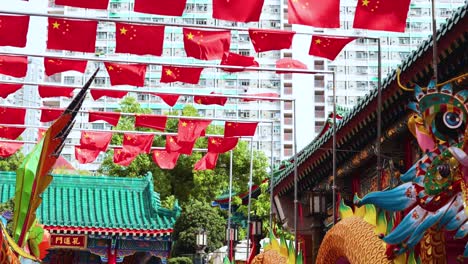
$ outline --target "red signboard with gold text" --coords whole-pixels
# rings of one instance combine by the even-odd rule
[[[86,248],[87,246],[87,236],[85,235],[69,235],[55,234],[51,234],[51,247],[70,248]]]

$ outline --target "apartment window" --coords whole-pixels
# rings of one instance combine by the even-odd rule
[[[92,123],[92,129],[101,130],[105,129],[104,128],[104,123]]]
[[[196,19],[196,21],[195,21],[197,25],[206,25],[207,23],[207,19]]]
[[[410,43],[410,38],[406,37],[400,37],[399,39],[399,43],[405,45],[409,45]]]
[[[356,73],[362,75],[368,74],[367,73],[368,67],[366,66],[357,66],[356,69]]]
[[[368,86],[367,82],[359,81],[357,83],[357,89],[360,90],[366,90]]]
[[[206,4],[196,4],[196,8],[198,12],[206,12],[208,8],[208,5]]]
[[[67,84],[74,84],[75,82],[75,77],[73,76],[65,76],[64,79],[64,83]]]
[[[314,61],[314,69],[317,70],[324,70],[324,61],[322,60],[318,61]]]
[[[250,81],[248,80],[240,80],[240,85],[243,86],[249,86],[250,85]]]
[[[246,42],[250,41],[250,38],[248,34],[239,34],[239,40],[242,41]]]
[[[102,40],[107,38],[107,32],[98,32],[97,37],[98,40]]]
[[[293,91],[293,88],[291,87],[285,87],[284,89],[284,93],[287,95],[292,95]]]
[[[368,57],[368,53],[365,51],[357,51],[356,54],[356,58],[361,59],[367,59]]]
[[[324,80],[324,76],[314,76],[314,85],[315,87],[319,87],[323,88],[325,85]]]
[[[245,56],[249,56],[250,54],[250,50],[244,49],[240,49],[239,52],[239,54]]]

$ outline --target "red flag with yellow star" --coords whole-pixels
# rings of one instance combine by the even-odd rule
[[[244,22],[258,22],[260,18],[261,13],[264,2],[264,0],[235,1],[223,0],[213,0],[213,15],[212,13],[213,18],[225,20],[229,21]]]
[[[134,151],[138,153],[149,153],[152,145],[153,144],[154,134],[140,134],[128,133],[124,133],[123,136],[123,148],[126,150],[130,151]]]
[[[63,113],[65,109],[51,108],[43,108],[42,107],[41,112],[40,122],[50,122],[55,120],[59,118]]]
[[[11,156],[19,150],[24,144],[25,143],[19,142],[0,142],[0,157],[2,158],[6,158]]]
[[[198,84],[201,74],[204,68],[196,67],[186,67],[166,66],[162,66],[162,70],[160,82],[163,83],[167,83],[178,82],[176,81],[192,84]]]
[[[176,152],[182,154],[191,155],[194,147],[195,141],[189,142],[178,141],[176,136],[172,136],[168,135],[166,137],[166,143],[165,147],[167,152]]]
[[[105,62],[105,66],[110,78],[111,86],[118,85],[131,85],[139,87],[145,86],[144,85],[145,78],[147,66],[146,64],[125,64]]]
[[[29,25],[29,16],[18,16],[4,15],[0,15],[0,46],[24,47],[26,46],[28,29]]]
[[[48,34],[47,49],[64,50],[83,52],[95,53],[95,47],[97,27],[98,22],[96,21],[79,20],[48,18]]]
[[[162,56],[164,36],[165,27],[157,25],[142,25],[131,23],[124,23],[116,22],[116,46],[115,53],[129,53],[139,55],[149,55]]]
[[[109,0],[91,0],[93,1],[87,0],[55,0],[55,4],[58,5],[62,5],[67,6],[84,8],[97,9],[105,10],[108,8]]]
[[[208,96],[204,96],[196,95],[198,96],[194,96],[194,99],[195,103],[199,104],[208,105],[217,105],[224,106],[226,103],[228,99],[227,97],[216,96],[212,96],[206,95]],[[210,94],[216,95],[216,93],[212,92]],[[222,94],[217,94],[220,95]]]
[[[20,89],[21,89],[23,85],[21,84],[0,84],[0,97],[5,98],[7,98],[10,94],[14,93]]]
[[[406,21],[410,4],[410,0],[358,0],[358,2],[355,13],[353,28],[369,29],[374,30],[397,32],[404,32],[406,27]]]
[[[134,9],[135,12],[138,12],[151,14],[171,16],[182,16],[185,9],[186,4],[186,0],[172,0],[169,2],[164,1],[144,0],[135,0]]]
[[[129,166],[133,161],[139,154],[139,153],[132,150],[130,150],[123,148],[116,148],[115,147],[114,152],[113,160],[115,164],[123,166]]]
[[[27,73],[28,63],[28,58],[25,56],[16,56],[0,55],[0,74],[2,74],[14,77],[19,78],[25,77]]]
[[[199,137],[200,137],[205,130],[210,124],[212,120],[197,120],[181,118],[179,121],[178,128],[178,141],[193,142]]]
[[[160,131],[164,131],[166,126],[167,120],[167,116],[161,115],[154,115],[140,114],[136,114],[135,121],[135,127],[137,127],[152,128]]]
[[[17,139],[25,130],[26,128],[5,127],[4,127],[0,126],[0,138],[4,138],[8,139],[13,140]]]
[[[234,137],[230,138],[213,137],[209,137],[208,140],[208,152],[215,153],[224,153],[229,151],[235,148],[237,145],[239,138]]]
[[[80,146],[80,147],[90,149],[102,151],[106,151],[109,145],[112,138],[112,133],[110,132],[87,131],[86,131],[81,131]]]
[[[348,37],[326,36],[313,36],[312,39],[309,51],[309,54],[315,56],[329,59],[330,60],[334,60],[345,46],[357,38],[352,37]]]
[[[276,61],[276,68],[283,69],[302,69],[306,70],[308,69],[307,65],[297,60],[289,58],[284,58]],[[277,71],[275,72],[279,74],[284,73],[290,73],[290,71]]]
[[[2,127],[1,124],[22,125],[26,124],[25,123],[26,109],[22,108],[0,107],[0,137],[9,139],[13,140],[16,139],[24,132],[25,128],[6,127]]]
[[[114,126],[117,126],[118,123],[121,115],[121,113],[115,112],[100,112],[90,111],[89,113],[88,122],[92,122],[101,120],[106,122]]]
[[[169,152],[162,150],[154,150],[153,153],[152,158],[153,156],[153,161],[162,169],[173,169],[176,165],[178,159],[180,155],[180,153],[174,152]]]
[[[253,45],[256,52],[262,52],[274,50],[289,49],[291,48],[293,38],[296,32],[295,31],[279,30],[252,29],[252,27],[249,31],[250,40]]]
[[[250,137],[255,135],[256,130],[258,123],[259,122],[225,122],[225,127],[224,136],[225,138],[232,137],[240,137],[245,136]]]
[[[340,26],[339,18],[340,12],[340,0],[329,0],[325,1],[321,0],[288,0],[288,22],[291,24],[298,24],[322,28],[339,28]]]
[[[218,153],[211,153],[209,152],[204,156],[194,165],[194,169],[195,171],[206,170],[213,170],[216,166],[216,165],[218,158]]]
[[[99,155],[101,151],[97,149],[90,149],[85,147],[79,146],[75,146],[75,159],[81,164],[91,163],[94,162]]]
[[[254,97],[271,97],[272,99],[261,99],[243,98],[241,100],[242,102],[259,101],[268,101],[272,102],[277,101],[273,98],[278,98],[280,97],[278,93],[258,93],[254,94],[240,94],[243,96],[249,97],[247,96]]]
[[[172,107],[176,104],[180,96],[181,95],[175,94],[171,94],[153,93],[149,93],[155,95],[159,97],[168,105]]]
[[[226,53],[225,53],[221,62],[221,65],[235,66],[248,67],[258,67],[259,63],[255,60],[255,58],[251,56],[244,56],[236,53],[228,52]],[[241,72],[246,70],[244,69],[240,69],[222,68],[223,71],[230,72]]]
[[[48,77],[54,74],[63,72],[68,71],[75,71],[83,73],[85,72],[87,65],[87,61],[77,60],[72,60],[60,59],[44,57],[44,63],[45,73]]]
[[[231,39],[231,35],[230,31],[210,31],[191,28],[183,28],[184,42],[184,48],[188,57],[191,57],[202,60],[211,60],[222,59],[224,54],[229,51],[230,47]]]
[[[122,91],[106,89],[102,90],[103,89],[91,89],[90,91],[91,97],[92,95],[93,100],[97,100],[103,97],[119,98],[123,98],[124,97],[128,94],[128,91]]]
[[[55,86],[50,86],[38,85],[38,91],[39,95],[41,98],[62,97],[72,98],[73,96],[74,88],[69,87]]]

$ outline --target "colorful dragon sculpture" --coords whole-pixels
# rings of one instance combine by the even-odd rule
[[[43,138],[35,145],[33,149],[25,158],[23,162],[17,170],[15,197],[6,203],[13,204],[5,208],[14,208],[14,210],[9,209],[4,212],[0,212],[0,263],[19,263],[19,258],[22,257],[38,261],[48,253],[40,247],[42,242],[48,242],[48,234],[37,221],[36,216],[36,211],[42,201],[41,195],[46,189],[52,181],[52,177],[49,173],[60,154],[64,146],[64,142],[73,127],[75,118],[85,99],[87,92],[99,69],[98,68],[92,76],[72,101],[64,112],[51,126],[46,132]],[[7,229],[1,220],[5,220]]]
[[[467,195],[468,165],[468,131],[467,127],[468,115],[468,90],[463,89],[457,93],[453,93],[452,84],[448,83],[439,88],[432,80],[426,89],[416,85],[414,90],[417,102],[410,104],[410,108],[415,112],[408,122],[409,129],[416,138],[423,153],[422,157],[405,173],[400,178],[403,183],[392,189],[370,193],[360,199],[355,199],[356,208],[353,217],[347,217],[330,230],[325,237],[320,249],[317,263],[333,263],[341,257],[350,258],[354,257],[335,248],[330,243],[339,238],[345,239],[350,236],[351,228],[356,230],[369,248],[361,248],[371,255],[368,263],[404,263],[421,261],[423,263],[447,263],[444,240],[445,236],[444,231],[453,231],[455,239],[463,239],[468,233],[468,199]],[[374,205],[381,210],[382,222],[375,218],[358,228],[363,219],[355,216],[358,207],[367,208]],[[406,215],[399,221],[392,222],[391,228],[382,228],[377,232],[373,226],[378,228],[379,224],[387,223],[386,215],[391,216],[402,212]],[[462,256],[458,256],[460,261],[464,258],[468,258],[468,243]],[[361,260],[354,258],[355,263],[365,263]],[[350,232],[340,232],[346,229]],[[364,233],[368,236],[363,238]]]

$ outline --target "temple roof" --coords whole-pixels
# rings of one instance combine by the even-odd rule
[[[448,41],[457,42],[452,40],[446,40],[447,35],[458,28],[463,28],[468,10],[468,2],[463,7],[459,8],[440,28],[437,32],[437,39],[439,43],[439,53],[443,53],[440,57],[445,58],[447,53],[452,52],[459,44],[451,46],[451,43],[445,43],[441,48],[440,41],[450,42]],[[349,129],[348,126],[358,118],[363,118],[362,112],[368,114],[364,117],[369,119],[369,115],[374,115],[378,92],[375,88],[363,98],[337,125],[337,134],[341,133],[345,130]],[[333,135],[333,128],[319,136],[297,153],[297,165],[299,168],[299,178],[300,180],[302,172],[311,167],[310,163],[313,156],[317,154],[327,144],[331,146],[331,142]],[[431,60],[422,60],[423,55],[431,55],[432,41],[432,37],[430,37],[425,41],[405,60],[401,63],[400,67],[403,75],[408,73],[414,67],[419,67],[424,69],[420,70],[426,75],[430,77],[431,71],[428,65],[421,66],[421,60],[423,64],[429,63],[430,65]],[[292,189],[293,184],[292,180],[294,172],[294,164],[290,163],[285,168],[275,172],[274,185],[275,193],[282,192]],[[401,92],[396,85],[397,70],[393,70],[382,82],[382,94],[388,94],[391,89],[393,94]],[[331,156],[331,150],[318,158],[316,157],[317,162],[325,160],[324,155]],[[439,75],[453,73],[453,71],[449,70],[446,72],[439,71]],[[460,33],[461,35],[466,34],[466,30]],[[351,133],[348,133],[347,138],[351,138]],[[288,160],[294,161],[294,156]],[[395,97],[390,99],[394,101]]]
[[[172,210],[161,207],[159,194],[154,191],[152,178],[150,174],[141,178],[131,178],[100,176],[54,175],[52,183],[42,196],[43,201],[37,212],[38,217],[48,230],[54,232],[110,234],[123,234],[136,236],[161,235],[166,235],[172,232],[172,229],[177,217],[180,213],[180,208]],[[0,172],[0,202],[4,202],[14,195],[15,190],[16,174],[12,172]]]

